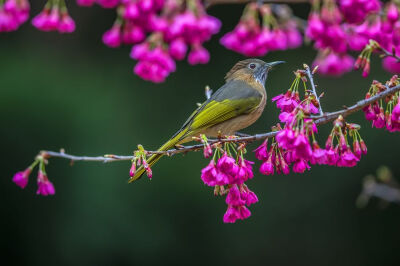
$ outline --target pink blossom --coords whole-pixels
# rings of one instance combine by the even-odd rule
[[[240,184],[248,180],[249,179],[253,178],[254,174],[253,173],[252,166],[254,163],[254,162],[244,159],[243,160],[240,156],[238,161],[239,167],[239,169],[237,173],[236,180],[237,183]]]
[[[188,60],[189,64],[193,65],[200,64],[204,64],[208,63],[210,59],[210,55],[209,53],[203,46],[199,45],[195,45],[193,46],[192,46],[191,50],[188,56]]]
[[[251,216],[251,213],[249,209],[243,205],[238,207],[239,211],[239,219],[243,220],[246,219]]]
[[[293,144],[294,153],[294,157],[299,159],[303,159],[308,160],[310,159],[312,155],[312,150],[309,141],[308,137],[303,133],[301,131],[295,138],[295,140]]]
[[[348,149],[343,153],[341,155],[339,161],[338,160],[337,166],[342,167],[354,167],[357,163],[359,160],[352,152],[350,149]]]
[[[399,11],[397,5],[395,3],[391,2],[388,7],[387,12],[387,18],[391,23],[395,23],[399,18]]]
[[[93,5],[96,1],[97,0],[76,0],[77,4],[80,6],[84,6],[88,7]]]
[[[290,128],[286,128],[282,130],[276,135],[276,139],[278,143],[279,147],[281,147],[287,149],[291,149],[293,146],[296,139],[294,130]]]
[[[231,206],[240,206],[245,204],[245,199],[244,201],[241,197],[241,193],[240,193],[238,188],[236,184],[229,189],[229,192],[226,198],[226,204],[230,205]]]
[[[306,161],[302,159],[300,159],[296,161],[293,166],[293,172],[298,173],[303,173],[306,169],[310,169],[310,167]]]
[[[96,0],[96,1],[101,7],[106,8],[114,8],[119,4],[120,0]]]
[[[339,159],[338,148],[333,149],[331,148],[327,150],[326,151],[326,163],[329,165],[336,165]]]
[[[239,166],[236,163],[235,159],[229,156],[226,153],[218,160],[217,165],[218,172],[217,177],[217,184],[219,185],[223,185],[227,184],[232,183],[236,176],[239,170]]]
[[[18,186],[22,188],[25,188],[28,183],[30,172],[31,174],[31,168],[27,168],[26,170],[18,172],[13,176],[12,181]]]
[[[267,160],[262,163],[259,170],[262,174],[267,175],[273,175],[274,173],[274,166],[271,159],[271,155]]]
[[[311,163],[314,164],[326,164],[327,162],[326,150],[322,149],[318,146],[318,145],[314,146],[314,147],[311,159]]]
[[[383,65],[384,69],[390,72],[395,74],[399,74],[400,72],[400,63],[396,61],[398,60],[392,57],[385,57],[383,60]]]
[[[268,139],[266,139],[258,148],[254,150],[256,158],[259,160],[266,160],[268,155],[267,144]]]
[[[204,168],[202,169],[201,174],[201,178],[204,183],[209,186],[214,186],[216,185],[217,171],[214,160],[211,160],[209,164]]]
[[[224,224],[225,223],[232,223],[237,222],[235,221],[241,217],[241,214],[238,209],[232,206],[228,206],[228,208],[223,217]]]
[[[69,13],[65,13],[61,15],[61,19],[58,26],[58,31],[61,33],[70,33],[75,31],[75,23],[73,19],[67,14]]]
[[[299,105],[300,101],[298,94],[290,91],[288,91],[284,94],[281,94],[274,97],[272,99],[273,102],[276,101],[277,108],[281,109],[282,112],[286,112],[290,113],[291,112]]]
[[[342,13],[348,22],[352,23],[358,23],[363,21],[369,13],[371,13],[378,12],[381,4],[379,0],[341,0],[339,1],[340,9]]]
[[[319,73],[326,75],[330,75],[337,76],[341,75],[352,70],[353,66],[354,60],[351,56],[345,54],[341,55],[331,52],[328,55],[322,56],[317,57],[313,63],[314,67],[318,65],[319,67]]]
[[[53,184],[48,179],[46,174],[41,170],[39,170],[38,175],[37,181],[38,187],[36,194],[42,195],[45,196],[50,195],[54,195],[55,193],[55,189]]]
[[[367,147],[364,141],[364,139],[363,141],[361,138],[360,143],[361,150],[364,155],[367,154]]]
[[[107,31],[103,34],[102,39],[103,43],[110,47],[115,48],[120,46],[121,44],[121,25],[117,23],[115,24],[114,24],[112,28]]]
[[[169,48],[169,52],[172,57],[177,60],[181,60],[184,59],[187,51],[187,46],[183,39],[182,38],[178,38],[171,42]]]
[[[245,204],[248,206],[250,206],[250,205],[258,202],[258,198],[255,193],[246,187],[241,191],[241,198],[245,200]]]

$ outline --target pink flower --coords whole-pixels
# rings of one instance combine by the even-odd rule
[[[224,215],[223,219],[224,223],[232,223],[237,222],[235,221],[241,217],[241,214],[238,209],[232,206],[228,206],[228,208]]]
[[[352,70],[353,66],[354,60],[351,56],[345,54],[341,55],[331,52],[328,55],[324,56],[318,56],[313,63],[313,67],[317,66],[318,64],[319,68],[319,73],[326,75],[338,76],[343,74]]]
[[[308,26],[306,30],[306,36],[313,40],[318,38],[325,30],[325,28],[324,24],[320,18],[319,14],[313,12],[311,13],[310,14],[308,20]]]
[[[228,204],[230,206],[240,206],[245,204],[245,199],[244,201],[241,197],[241,193],[240,193],[238,188],[236,184],[229,189],[229,192],[226,198],[226,204]]]
[[[114,8],[119,4],[120,0],[98,0],[96,1],[101,7],[106,8]]]
[[[251,216],[251,213],[249,209],[243,205],[243,206],[238,207],[239,211],[239,219],[243,220],[246,219]]]
[[[178,38],[171,42],[169,48],[169,52],[172,57],[177,60],[181,60],[184,59],[187,51],[187,46],[183,39],[182,38]]]
[[[398,60],[392,57],[385,57],[383,60],[383,65],[384,69],[392,73],[397,74],[395,73],[399,74],[400,72],[400,63],[396,61]]]
[[[207,144],[207,146],[206,144],[203,150],[203,155],[205,158],[209,158],[213,153],[212,149],[210,145],[211,144]]]
[[[58,31],[61,33],[70,33],[75,31],[75,23],[73,19],[67,14],[69,13],[65,13],[61,15],[61,19],[59,24],[58,27]]]
[[[115,48],[120,46],[121,42],[121,25],[117,23],[115,24],[114,24],[112,28],[107,31],[103,34],[102,39],[103,43],[110,47]]]
[[[296,139],[294,130],[290,128],[286,128],[282,130],[276,135],[276,139],[278,143],[279,147],[281,147],[285,149],[289,149],[293,148],[294,143]]]
[[[379,0],[341,0],[339,1],[340,7],[340,9],[342,13],[348,22],[352,23],[358,23],[363,21],[369,13],[371,13],[378,12],[381,4]]]
[[[254,192],[250,190],[246,187],[245,186],[241,192],[241,197],[244,201],[245,199],[245,203],[247,206],[251,206],[250,205],[258,202],[258,198]]]
[[[300,159],[296,161],[293,166],[293,172],[298,173],[302,173],[306,170],[307,169],[305,168],[310,169],[310,167],[306,161],[302,159]]]
[[[399,12],[398,8],[395,3],[391,2],[388,7],[387,12],[387,18],[391,23],[395,23],[399,18]]]
[[[236,179],[236,183],[240,184],[248,180],[249,179],[253,178],[254,175],[252,170],[252,166],[254,163],[254,162],[243,159],[240,156],[239,158],[239,169],[237,173]]]
[[[47,176],[43,171],[39,170],[38,175],[37,181],[38,187],[36,194],[39,194],[45,196],[50,195],[54,195],[55,193],[55,189],[52,183],[48,180]]]
[[[322,149],[317,145],[314,145],[314,147],[311,159],[311,163],[314,164],[326,164],[327,162],[326,150]]]
[[[217,171],[214,160],[211,160],[209,164],[204,168],[202,169],[201,174],[201,178],[204,183],[209,186],[214,186],[216,185]]]
[[[297,135],[293,144],[294,150],[294,156],[295,158],[308,160],[310,159],[312,155],[312,150],[309,141],[308,137],[305,136],[302,132]]]
[[[27,168],[26,170],[18,172],[13,176],[12,181],[18,186],[22,188],[25,188],[28,183],[30,172],[31,174],[31,168]]]
[[[218,172],[217,177],[217,184],[219,185],[223,185],[232,183],[236,176],[239,170],[239,166],[236,163],[235,159],[229,156],[226,153],[218,160],[217,165]]]
[[[262,174],[267,175],[273,175],[274,173],[274,166],[271,159],[271,155],[267,160],[262,163],[259,170]]]
[[[200,45],[194,45],[191,50],[188,56],[188,60],[189,64],[193,65],[200,64],[205,64],[209,62],[210,58],[209,52],[202,46]]]
[[[333,149],[331,148],[327,150],[326,151],[326,163],[329,165],[336,165],[339,159],[338,148]]]
[[[76,0],[77,4],[80,6],[84,6],[88,7],[93,5],[94,4],[96,0]]]
[[[268,155],[267,145],[268,139],[266,139],[258,148],[254,150],[256,158],[259,160],[265,160],[267,159]]]
[[[343,153],[342,153],[339,160],[337,164],[337,166],[342,167],[354,167],[357,163],[360,160],[350,151],[352,150],[348,149]]]

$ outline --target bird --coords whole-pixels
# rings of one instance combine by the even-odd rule
[[[211,137],[228,136],[253,124],[261,115],[266,105],[267,95],[265,84],[269,72],[274,66],[286,62],[282,61],[278,61],[267,63],[262,60],[254,58],[250,58],[237,62],[225,76],[225,84],[221,87],[193,112],[179,130],[164,144],[157,151],[166,151],[175,147],[180,144],[192,141],[194,136],[198,136],[201,134]],[[140,178],[145,173],[145,169],[142,164],[128,182],[132,182]],[[147,162],[150,167],[156,163],[163,155],[161,154],[153,154],[148,158]]]

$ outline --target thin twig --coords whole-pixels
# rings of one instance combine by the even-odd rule
[[[390,88],[386,87],[386,90],[367,99],[358,101],[356,104],[345,109],[334,112],[324,114],[313,118],[316,125],[320,125],[325,124],[334,120],[341,115],[345,117],[381,99],[400,91],[400,85]],[[75,161],[97,161],[106,163],[116,161],[132,160],[134,156],[124,156],[108,154],[103,156],[90,157],[88,156],[78,156],[67,154],[63,152],[45,151],[41,152],[49,157],[56,157],[68,159]],[[230,142],[244,142],[248,143],[276,136],[279,131],[271,131],[271,132],[235,138],[234,139],[228,138],[213,140],[208,141],[210,144]],[[173,149],[166,151],[147,151],[147,154],[161,154],[169,156],[180,153],[186,153],[192,151],[202,150],[204,146],[203,144],[196,144],[198,145],[185,146],[179,149]]]
[[[306,73],[310,82],[313,93],[318,103],[319,114],[322,116],[323,114],[322,105],[321,107],[320,99],[317,93],[313,78],[313,74],[312,74],[309,66],[305,64],[304,66],[306,71]]]

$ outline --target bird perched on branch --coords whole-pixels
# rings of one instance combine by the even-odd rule
[[[236,132],[251,125],[259,118],[263,111],[266,104],[267,95],[264,84],[267,78],[268,72],[272,67],[285,62],[279,61],[268,63],[258,59],[246,59],[235,64],[231,70],[226,74],[225,79],[226,83],[213,94],[200,106],[195,110],[179,130],[163,145],[157,150],[165,151],[175,147],[176,145],[191,141],[193,136],[204,134],[209,137],[217,137],[223,135],[232,135]],[[150,167],[160,159],[164,155],[160,154],[154,154],[147,160]],[[138,179],[144,174],[145,170],[143,164],[136,172],[134,176],[129,181],[131,182]]]

